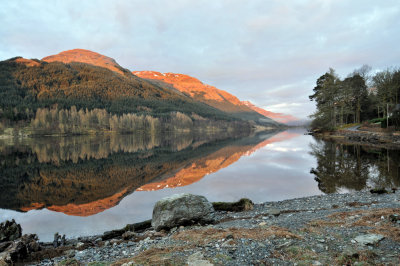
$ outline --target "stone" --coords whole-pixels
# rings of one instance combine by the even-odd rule
[[[27,235],[28,234],[21,236],[21,240],[25,245],[28,253],[35,252],[41,250],[40,244],[38,242],[38,236],[35,234],[31,234]]]
[[[358,243],[362,245],[372,245],[377,243],[383,239],[384,239],[384,237],[383,235],[375,234],[367,234],[365,235],[361,235],[357,236],[354,240]]]
[[[204,196],[189,194],[176,194],[162,199],[155,204],[152,217],[152,225],[156,231],[173,228],[181,225],[185,225],[199,223],[205,224],[214,222],[214,210],[212,205]]]
[[[29,253],[38,251],[41,249],[39,244],[37,235],[33,234],[28,235],[24,235],[18,239],[10,243],[4,251],[0,255],[0,265],[5,265],[14,264],[19,261],[27,257]]]
[[[65,246],[66,244],[66,238],[65,234],[64,234],[61,239],[61,246]]]
[[[7,241],[9,242],[4,242],[0,243],[0,252],[4,251],[5,249],[9,247],[12,243],[12,241]]]
[[[22,241],[18,240],[18,241],[13,242],[11,246],[4,252],[2,254],[4,255],[0,256],[6,258],[5,260],[10,263],[10,262],[13,263],[26,257],[28,253],[27,250],[26,246]]]
[[[59,246],[59,241],[61,237],[58,233],[58,232],[54,234],[53,247],[55,248]]]
[[[234,236],[231,234],[227,235],[226,237],[227,241],[229,239],[234,239]]]
[[[375,189],[371,189],[370,192],[373,194],[385,194],[389,192],[384,188],[373,188]]]
[[[197,252],[189,256],[187,261],[187,265],[192,266],[211,266],[214,265],[207,260],[205,260],[203,255],[201,252]]]
[[[125,233],[126,230],[124,229],[119,229],[117,230],[107,231],[103,233],[102,238],[103,241],[115,238],[121,237],[123,233]]]
[[[277,209],[272,208],[268,210],[267,213],[268,215],[279,216],[281,213],[281,211]]]
[[[127,231],[138,232],[143,231],[147,229],[151,228],[151,220],[147,220],[145,221],[133,224],[129,224],[125,226],[124,230]]]
[[[230,247],[235,246],[235,241],[232,239],[230,239],[228,240],[223,243],[222,243],[221,247],[226,248]]]
[[[80,248],[84,246],[84,243],[83,242],[79,242],[76,244],[76,248]]]
[[[342,253],[345,258],[350,259],[358,259],[359,257],[360,256],[358,251],[351,247],[348,247],[344,249],[343,253]]]
[[[11,221],[6,221],[1,223],[0,226],[0,242],[13,241],[21,237],[22,235],[22,230],[20,225],[16,223],[14,219]]]
[[[70,258],[74,257],[76,252],[74,251],[76,250],[66,250],[64,253],[64,255],[68,258]]]
[[[136,235],[134,232],[128,231],[122,234],[122,238],[125,240],[129,240],[135,237]]]
[[[400,221],[400,215],[396,214],[391,214],[389,217],[390,221],[395,223],[399,221]]]
[[[223,211],[240,212],[244,211],[253,210],[254,206],[254,204],[251,200],[246,198],[243,198],[236,202],[213,202],[212,204],[215,210],[218,211]]]

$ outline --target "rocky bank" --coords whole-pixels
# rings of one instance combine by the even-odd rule
[[[346,194],[333,194],[257,204],[245,211],[234,212],[224,211],[215,211],[213,215],[214,222],[210,224],[180,226],[165,230],[155,231],[148,221],[136,227],[132,225],[100,236],[84,237],[77,239],[69,239],[61,246],[53,247],[53,243],[40,243],[41,249],[30,254],[18,263],[37,265],[179,265],[400,265],[400,191],[394,190],[381,194],[365,191]]]
[[[392,133],[384,132],[375,132],[363,130],[355,130],[353,131],[344,129],[346,130],[339,130],[332,132],[318,133],[312,134],[317,137],[325,139],[333,139],[338,142],[344,141],[348,144],[353,144],[366,145],[374,147],[384,148],[391,149],[400,149],[400,132],[390,132]]]

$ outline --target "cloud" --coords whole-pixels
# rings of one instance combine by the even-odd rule
[[[101,0],[76,1],[17,1],[3,1],[0,5],[0,24],[6,26],[0,27],[0,60],[19,55],[30,58],[39,58],[73,48],[87,48],[114,58],[123,66],[132,70],[152,70],[190,74],[209,84],[228,91],[244,100],[251,100],[262,106],[273,106],[280,103],[303,103],[302,114],[311,113],[314,107],[307,101],[316,79],[332,66],[342,77],[366,62],[376,68],[384,68],[398,64],[400,57],[398,46],[400,39],[400,2],[392,0],[378,2],[372,0],[360,1],[327,0],[289,1],[253,1],[244,3],[238,0],[224,1],[191,1],[187,0],[171,1],[111,1]],[[300,110],[293,106],[285,110],[296,112]]]

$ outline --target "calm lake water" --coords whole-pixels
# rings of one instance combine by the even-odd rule
[[[284,132],[267,132],[248,137],[217,141],[214,136],[194,136],[188,135],[152,137],[125,135],[93,137],[47,138],[16,140],[1,140],[0,145],[1,166],[0,181],[0,221],[13,218],[22,225],[23,233],[37,233],[41,241],[51,241],[55,232],[71,237],[100,234],[105,231],[122,227],[128,224],[150,219],[155,202],[164,197],[177,193],[190,193],[203,195],[211,201],[234,201],[246,196],[256,202],[274,201],[321,194],[364,189],[369,186],[400,186],[400,152],[396,150],[374,149],[317,140],[305,134],[304,129],[292,129]]]

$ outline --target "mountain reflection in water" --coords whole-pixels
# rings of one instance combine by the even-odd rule
[[[305,129],[290,129],[284,132],[268,132],[250,136],[237,136],[230,139],[220,135],[198,136],[187,134],[161,136],[115,135],[91,137],[48,138],[25,140],[0,140],[0,221],[14,219],[21,224],[25,233],[37,233],[42,241],[51,241],[55,232],[65,234],[69,237],[98,234],[151,218],[152,208],[157,200],[178,193],[190,193],[204,195],[209,201],[234,201],[246,196],[256,202],[274,201],[320,194],[364,189],[368,186],[399,186],[399,170],[400,154],[398,150],[387,150],[323,141],[304,134]]]
[[[26,212],[30,210],[46,208],[50,210],[76,216],[88,216],[96,214],[117,205],[123,198],[136,190],[149,190],[188,185],[199,180],[209,173],[215,172],[235,162],[243,155],[249,155],[257,149],[271,143],[292,137],[290,133],[281,134],[278,138],[270,137],[278,132],[272,132],[241,138],[217,141],[214,136],[193,136],[189,134],[183,134],[166,136],[114,135],[95,137],[46,138],[1,144],[0,208]]]
[[[224,147],[217,151],[207,156],[197,159],[179,171],[171,177],[170,177],[158,182],[152,182],[137,189],[137,191],[152,191],[167,188],[171,188],[189,185],[200,180],[206,175],[213,173],[232,164],[238,160],[243,156],[248,156],[257,150],[272,143],[290,139],[299,135],[296,133],[283,132],[262,141],[255,145],[242,145],[244,146],[231,145]]]
[[[400,186],[400,151],[373,147],[327,141],[316,139],[316,143],[310,144],[311,150],[310,154],[314,156],[317,160],[317,167],[311,169],[310,173],[314,175],[320,190],[325,193],[332,193],[350,190],[358,191],[369,187],[376,188],[384,187],[389,188]]]

